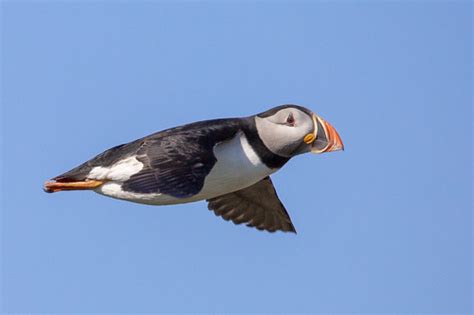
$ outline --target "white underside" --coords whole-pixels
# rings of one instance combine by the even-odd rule
[[[103,167],[97,167],[93,169],[88,177],[91,179],[107,179],[109,181],[95,190],[98,193],[111,197],[141,203],[157,205],[173,204],[191,202],[211,198],[238,190],[252,185],[261,180],[275,171],[267,167],[260,159],[249,143],[247,139],[243,133],[238,133],[233,139],[218,144],[214,147],[214,151],[217,161],[205,180],[203,188],[200,193],[189,198],[182,199],[163,194],[154,193],[150,194],[134,193],[121,190],[122,183],[138,172],[143,168],[143,164],[134,157],[130,157],[119,162],[107,168]]]

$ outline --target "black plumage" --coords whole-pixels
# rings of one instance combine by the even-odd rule
[[[342,141],[333,127],[306,108],[295,105],[281,105],[251,117],[208,120],[189,124],[161,131],[125,144],[111,148],[73,169],[44,184],[44,191],[51,192],[74,190],[92,190],[110,197],[142,203],[158,205],[207,200],[209,209],[226,220],[273,232],[278,230],[297,233],[287,212],[279,199],[269,176],[284,165],[293,156],[309,152],[318,153],[329,152],[343,149]]]
[[[209,210],[213,210],[216,215],[220,216],[226,220],[231,220],[236,224],[240,224],[244,223],[251,227],[255,227],[260,230],[266,230],[270,232],[274,232],[278,230],[297,233],[295,229],[288,213],[278,197],[270,177],[267,177],[259,182],[249,187],[230,193],[207,200]]]
[[[158,132],[137,140],[111,148],[79,166],[54,178],[58,182],[65,182],[85,180],[92,169],[97,166],[107,167],[127,157],[134,156],[144,164],[144,168],[124,182],[122,186],[122,190],[138,193],[163,193],[178,198],[187,198],[199,193],[203,186],[206,177],[216,163],[213,148],[217,143],[231,139],[239,131],[244,133],[264,164],[273,169],[282,167],[289,159],[275,154],[268,150],[259,138],[254,119],[248,118],[217,119],[198,122],[173,128]]]

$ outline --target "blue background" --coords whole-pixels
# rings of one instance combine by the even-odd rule
[[[311,312],[348,313],[385,312],[466,313],[472,311],[472,5],[469,1],[437,2],[207,2],[22,2],[2,1],[2,100],[2,309],[6,312]],[[297,103],[311,108],[334,125],[345,142],[346,152],[296,157],[272,178],[299,234],[269,234],[225,222],[208,211],[204,202],[184,205],[153,207],[118,201],[87,192],[44,194],[41,183],[111,147],[168,127],[203,119],[251,115],[283,103]]]

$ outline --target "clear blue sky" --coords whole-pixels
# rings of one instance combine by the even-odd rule
[[[304,312],[351,313],[355,312],[464,313],[472,311],[472,6],[469,1],[299,2],[139,2],[127,1],[25,2],[9,1],[1,3],[2,160],[2,309],[6,312],[268,312],[273,313]],[[41,183],[108,148],[168,127],[203,119],[250,115],[289,101],[309,107],[333,124],[343,138],[347,151],[318,156],[308,155],[295,158],[272,178],[300,234],[270,234],[225,222],[208,211],[204,202],[162,207],[145,206],[110,199],[88,192],[44,194]]]

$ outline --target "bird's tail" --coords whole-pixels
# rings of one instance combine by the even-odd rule
[[[102,185],[105,181],[91,180],[87,180],[83,181],[54,181],[46,182],[43,187],[44,191],[48,193],[52,193],[60,191],[79,190],[91,190],[96,188]]]

